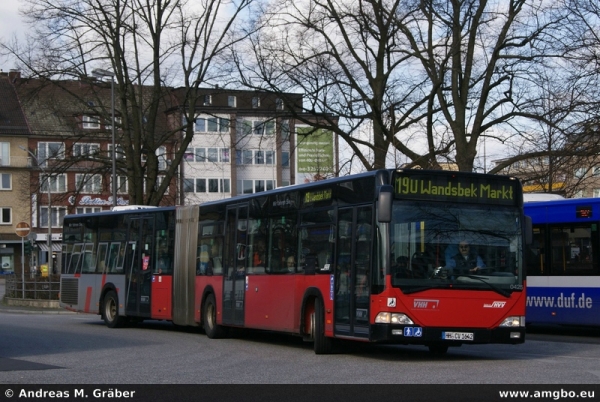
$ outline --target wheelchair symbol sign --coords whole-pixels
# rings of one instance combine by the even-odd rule
[[[407,337],[422,337],[422,332],[423,332],[421,327],[405,327],[404,330],[404,336]]]

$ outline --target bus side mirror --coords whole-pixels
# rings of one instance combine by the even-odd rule
[[[383,223],[387,223],[391,222],[392,214],[393,192],[393,187],[390,185],[383,185],[379,188],[378,201],[378,209],[377,207],[378,215],[378,222]]]
[[[525,232],[524,236],[525,244],[530,246],[533,242],[532,218],[529,216],[525,216]]]

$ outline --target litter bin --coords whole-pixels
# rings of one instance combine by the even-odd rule
[[[48,264],[42,264],[41,266],[40,264],[40,269],[41,277],[48,277]]]

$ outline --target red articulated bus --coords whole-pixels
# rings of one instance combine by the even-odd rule
[[[224,337],[232,327],[292,333],[313,342],[316,354],[330,353],[334,339],[385,343],[425,345],[434,353],[445,353],[451,345],[496,343],[517,344],[525,341],[525,311],[524,234],[531,232],[531,224],[523,215],[522,187],[516,178],[470,173],[405,169],[376,171],[294,186],[191,206],[132,210],[65,216],[64,223],[60,304],[70,310],[100,314],[109,328],[147,319],[169,320],[178,325],[203,326],[208,338]]]

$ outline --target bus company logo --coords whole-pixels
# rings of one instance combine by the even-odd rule
[[[483,307],[486,308],[504,308],[506,304],[506,301],[495,301],[490,304],[484,304]]]
[[[416,309],[437,309],[439,305],[439,300],[418,299],[414,299],[413,303],[413,307]]]

